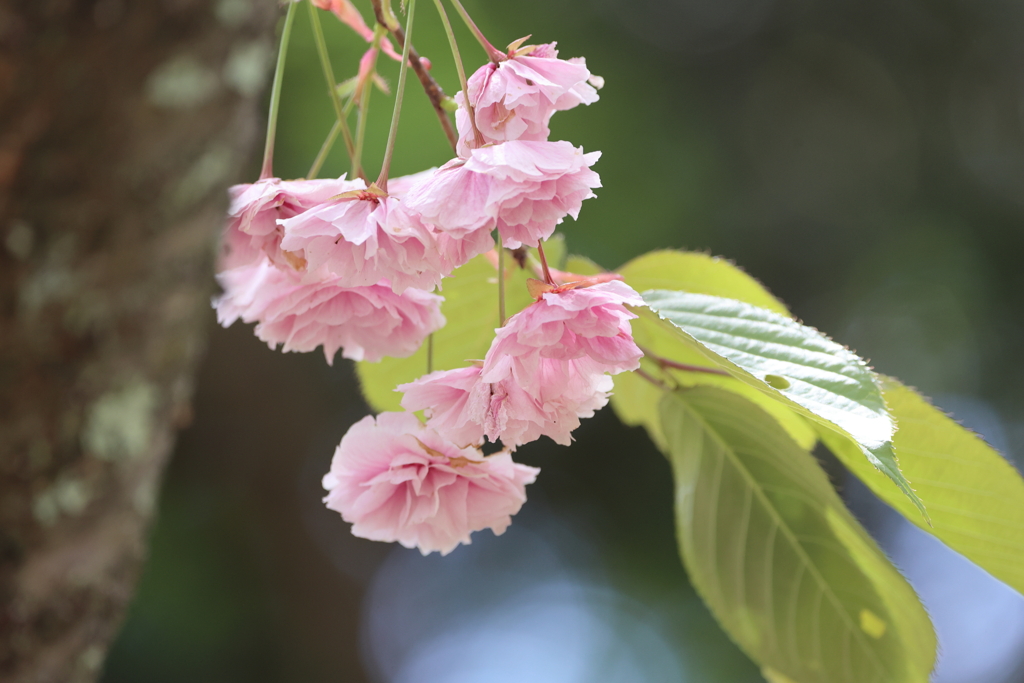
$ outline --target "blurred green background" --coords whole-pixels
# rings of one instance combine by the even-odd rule
[[[612,268],[652,248],[702,249],[734,260],[780,296],[800,318],[871,359],[874,367],[918,387],[1009,456],[1024,457],[1024,267],[1024,4],[1016,0],[525,0],[503,3],[465,0],[466,7],[496,46],[532,33],[532,42],[558,41],[562,57],[580,56],[607,81],[598,103],[555,115],[552,136],[601,153],[602,189],[563,230],[571,250]],[[641,431],[623,428],[608,409],[584,423],[571,450],[539,442],[519,450],[520,459],[544,469],[527,505],[503,538],[481,532],[446,559],[352,538],[341,518],[322,507],[319,480],[346,428],[366,413],[347,360],[328,368],[320,354],[273,354],[244,327],[218,329],[211,310],[209,351],[200,375],[194,422],[181,436],[168,473],[148,563],[130,616],[106,666],[105,683],[248,682],[692,681],[704,683],[760,681],[756,668],[723,636],[687,582],[674,550],[669,468]],[[837,486],[922,595],[938,626],[943,655],[934,680],[941,683],[1024,682],[1024,599],[899,520],[836,469]],[[281,177],[303,177],[333,120],[304,8],[300,6],[288,62],[275,167]],[[445,163],[451,152],[415,79],[409,82],[393,166],[395,175]],[[434,6],[419,0],[414,41],[449,94],[459,87]],[[338,80],[353,75],[365,44],[328,14],[321,15]],[[378,171],[394,98],[376,92],[364,159],[371,177]],[[469,70],[485,58],[462,25],[455,26]],[[348,169],[339,143],[321,175],[338,175]],[[217,0],[212,11],[240,10],[245,0]],[[380,68],[393,85],[398,65],[382,56]],[[368,0],[355,0],[365,17],[371,16]]]

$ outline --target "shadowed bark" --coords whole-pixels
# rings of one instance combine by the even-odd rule
[[[0,678],[4,681],[93,681],[130,598],[145,554],[144,536],[153,511],[162,469],[177,429],[189,421],[193,374],[211,313],[212,263],[225,203],[224,190],[251,155],[262,125],[262,94],[276,52],[270,29],[278,11],[274,0],[0,0],[0,545]]]

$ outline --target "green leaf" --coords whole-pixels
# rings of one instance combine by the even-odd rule
[[[718,364],[732,375],[817,422],[854,440],[871,463],[890,478],[924,514],[925,509],[897,464],[892,444],[894,425],[874,375],[862,359],[816,330],[769,310],[731,299],[676,291],[652,290],[643,294],[645,300],[660,317],[670,323],[706,357],[704,363]]]
[[[916,392],[887,376],[881,380],[885,399],[898,424],[894,445],[902,469],[913,482],[918,495],[929,510],[932,527],[923,522],[906,499],[898,494],[841,440],[825,435],[824,440],[837,457],[879,497],[916,524],[1017,590],[1024,593],[1024,480],[1011,464],[977,435],[957,424]]]
[[[655,289],[675,290],[706,294],[739,300],[789,316],[789,312],[783,304],[755,279],[727,260],[702,253],[665,250],[647,253],[629,262],[617,271],[624,277],[627,283],[639,292]]]
[[[734,393],[710,386],[665,394],[659,411],[675,478],[677,531],[681,556],[694,585],[731,638],[774,680],[796,683],[925,683],[934,663],[936,642],[928,617],[912,589],[847,510],[811,454],[800,448],[770,416]]]
[[[757,281],[728,261],[701,253],[665,250],[645,254],[627,263],[618,271],[629,285],[638,291],[663,288],[723,296],[745,301],[788,315],[786,308]],[[617,376],[611,402],[616,413],[625,424],[644,426],[656,444],[664,444],[657,417],[657,408],[662,391],[643,378],[630,373]],[[725,387],[741,393],[771,413],[803,447],[812,448],[818,436],[804,418],[785,406],[734,379],[715,375],[668,370],[675,385],[685,386],[708,385]],[[632,323],[634,338],[641,347],[660,356],[695,365],[707,364],[704,356],[653,316],[643,315]],[[663,371],[646,359],[641,365],[648,374],[656,376]]]
[[[444,279],[441,293],[445,299],[441,309],[447,321],[445,327],[434,334],[433,370],[444,370],[467,366],[468,361],[483,359],[498,327],[497,269],[484,255],[480,255],[456,270],[450,278]],[[402,359],[386,358],[378,363],[359,362],[355,366],[365,400],[374,411],[400,410],[401,394],[395,391],[397,385],[415,380],[427,372],[427,343],[414,354]],[[506,314],[510,316],[533,302],[526,288],[526,280],[535,276],[531,270],[520,269],[513,259],[506,253]],[[565,257],[565,245],[560,235],[556,235],[545,244],[546,255],[552,264],[561,264]]]
[[[570,273],[587,276],[601,274],[605,270],[587,257],[575,255],[569,255],[565,261],[564,270]]]

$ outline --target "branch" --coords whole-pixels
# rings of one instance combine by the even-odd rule
[[[442,128],[453,150],[453,152],[456,148],[458,137],[442,104],[446,94],[425,68],[420,57],[415,49],[410,44],[409,55],[409,62],[411,67],[416,74],[437,115]],[[393,21],[393,17],[389,17],[390,8],[386,15],[383,0],[372,0],[376,21],[387,28],[394,37],[399,50],[404,50],[405,38],[404,30]]]

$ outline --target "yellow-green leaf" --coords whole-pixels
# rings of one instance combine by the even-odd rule
[[[681,340],[705,356],[703,363],[719,366],[733,376],[808,418],[853,440],[872,464],[887,475],[924,514],[925,509],[896,463],[892,445],[894,425],[874,375],[862,359],[816,330],[772,311],[732,299],[680,291],[653,290],[643,293],[644,299],[656,313],[676,327]]]
[[[899,494],[844,442],[823,434],[823,439],[845,465],[877,495],[916,524],[1017,590],[1024,593],[1024,480],[1011,464],[977,435],[957,424],[913,390],[890,378],[882,378],[882,385],[885,399],[897,422],[894,445],[901,469],[913,483],[915,490],[929,511],[931,527],[924,522],[905,498]]]
[[[811,454],[798,446],[772,418],[737,394],[708,386],[666,394],[659,413],[675,478],[677,531],[681,555],[693,583],[720,623],[740,647],[776,680],[797,683],[925,683],[934,664],[936,641],[928,618],[915,593],[844,506]]]

